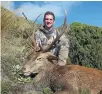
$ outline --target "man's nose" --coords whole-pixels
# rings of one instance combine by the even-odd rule
[[[48,18],[47,22],[51,22],[50,18],[49,20]]]

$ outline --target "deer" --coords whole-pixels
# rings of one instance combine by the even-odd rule
[[[31,76],[31,74],[33,74],[35,75],[34,78],[33,78],[36,83],[43,84],[41,83],[45,84],[50,87],[52,91],[56,94],[79,94],[79,91],[82,90],[87,90],[91,93],[89,94],[99,94],[99,93],[102,89],[102,71],[94,68],[89,68],[84,66],[76,65],[65,65],[61,66],[57,63],[60,62],[61,62],[59,58],[51,53],[49,50],[54,43],[64,34],[66,27],[66,11],[65,13],[64,23],[63,26],[62,31],[56,38],[53,42],[45,47],[40,46],[41,50],[38,52],[35,51],[36,45],[34,38],[33,39],[32,41],[33,45],[33,52],[29,55],[27,56],[32,56],[27,60],[25,60],[24,64],[22,66],[22,70],[24,75],[27,76]]]

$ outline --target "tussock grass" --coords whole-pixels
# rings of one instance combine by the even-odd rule
[[[91,94],[89,90],[81,90],[80,88],[79,93],[80,94]]]
[[[25,83],[20,83],[19,77],[20,77],[19,75],[21,67],[22,64],[25,58],[29,52],[31,50],[32,50],[30,46],[27,44],[27,40],[29,43],[30,41],[28,37],[28,33],[31,36],[35,29],[34,30],[31,26],[24,18],[18,17],[13,13],[6,9],[2,7],[1,8],[1,77],[2,75],[1,80],[2,80],[1,82],[2,86],[1,84],[1,90],[2,94],[30,94],[26,92],[30,91],[28,90],[30,89],[25,89],[25,87],[27,88],[29,87],[23,84]],[[35,28],[37,28],[37,25],[35,25]],[[26,82],[27,84],[27,81],[25,78]],[[33,92],[35,91],[34,89]],[[33,24],[32,22],[31,24]]]

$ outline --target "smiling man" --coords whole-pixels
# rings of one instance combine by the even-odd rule
[[[50,11],[47,11],[44,15],[43,21],[43,25],[40,26],[42,27],[38,28],[40,29],[36,31],[34,37],[35,37],[37,48],[36,46],[36,51],[40,51],[42,49],[40,47],[42,46],[43,47],[47,45],[50,45],[56,37],[58,33],[59,32],[56,32],[55,28],[54,30],[55,17],[54,13]],[[68,47],[69,47],[68,43],[68,39],[65,38],[65,36],[64,34],[62,38],[61,36],[62,39],[57,41],[54,45],[53,44],[50,50],[50,53],[51,51],[54,55],[58,56],[63,63],[62,65],[65,65],[66,64],[66,60],[68,56]],[[60,42],[63,41],[62,43]]]
[[[45,26],[45,29],[49,29],[48,30],[52,28],[53,26],[55,21],[55,17],[53,13],[49,11],[45,13],[43,21]]]
[[[53,24],[54,26],[55,21],[55,17],[54,13],[50,12],[52,11],[47,11],[44,15],[43,22],[43,26],[42,24],[40,28],[39,29],[39,31],[38,29],[36,33],[35,31],[35,38],[37,46],[36,51],[39,51],[40,49],[40,45],[43,46],[49,45],[56,37],[56,29],[55,31]],[[54,49],[54,48],[55,47],[51,48]]]

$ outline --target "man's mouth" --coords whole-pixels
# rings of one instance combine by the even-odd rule
[[[51,25],[51,23],[47,23],[47,25]]]

